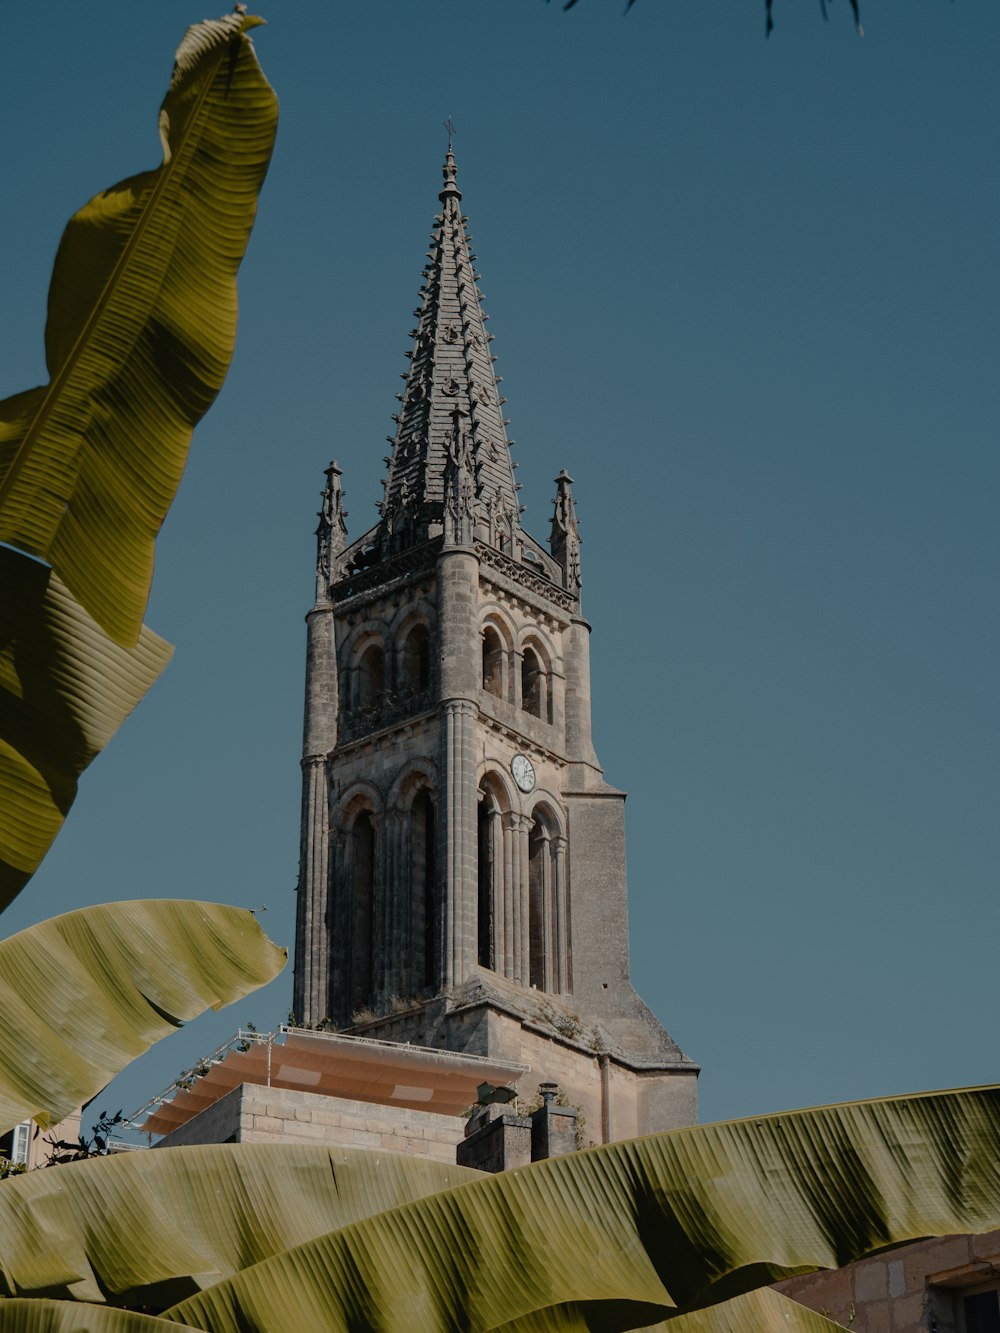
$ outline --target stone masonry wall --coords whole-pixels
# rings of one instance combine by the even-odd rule
[[[958,1333],[965,1328],[960,1315],[962,1296],[987,1284],[1000,1285],[1000,1230],[980,1235],[949,1236],[920,1241],[841,1268],[798,1277],[777,1285],[777,1290],[858,1333]]]
[[[465,1123],[462,1118],[311,1093],[243,1084],[155,1145],[159,1148],[194,1143],[243,1142],[248,1143],[281,1142],[314,1143],[416,1154],[447,1163],[455,1163],[457,1143],[463,1138]]]

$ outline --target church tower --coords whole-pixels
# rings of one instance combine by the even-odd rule
[[[450,145],[403,388],[377,525],[348,544],[339,466],[328,467],[319,525],[315,603],[309,615],[294,1011],[300,1022],[522,1062],[541,1080],[555,1080],[588,1118],[587,1137],[597,1142],[694,1122],[696,1069],[632,989],[629,971],[623,794],[606,783],[591,740],[588,624],[581,614],[580,537],[570,476],[559,472],[547,547],[524,531],[500,388]]]

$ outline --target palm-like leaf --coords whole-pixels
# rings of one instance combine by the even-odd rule
[[[305,1145],[222,1144],[131,1153],[13,1177],[0,1184],[0,1295],[11,1297],[41,1293],[86,1301],[105,1301],[161,1307],[298,1244],[396,1206],[479,1177],[479,1172],[410,1155]]]
[[[78,777],[161,673],[173,649],[144,627],[137,648],[127,650],[114,643],[71,596],[50,569],[10,549],[0,548],[0,779],[0,911],[18,893],[46,853],[76,795]]]
[[[57,257],[50,291],[46,345],[51,383],[0,403],[0,538],[50,562],[70,591],[110,636],[127,647],[138,641],[152,570],[154,540],[179,483],[192,431],[220,389],[232,355],[237,315],[235,276],[246,246],[276,130],[277,102],[259,67],[246,31],[261,20],[236,14],[190,28],[177,54],[174,75],[159,117],[165,160],[157,170],[133,177],[99,194],[68,223]]]
[[[844,1327],[768,1288],[758,1288],[716,1305],[681,1315],[652,1325],[642,1324],[642,1333],[839,1333]],[[494,1333],[595,1333],[603,1327],[599,1311],[582,1309],[576,1306],[559,1306],[505,1325]],[[613,1321],[611,1327],[622,1328],[622,1324]]]
[[[894,1244],[934,1234],[985,1230],[1000,1225],[1000,1087],[856,1103],[692,1128],[602,1147],[487,1178],[368,1219],[257,1265],[177,1305],[167,1314],[182,1323],[219,1333],[250,1327],[263,1330],[488,1330],[567,1303],[598,1309],[600,1329],[624,1329],[706,1307],[794,1274],[837,1266]]]
[[[288,955],[268,940],[250,911],[212,904],[153,900],[110,904],[83,909],[40,923],[0,943],[0,1109],[0,1133],[29,1117],[45,1129],[102,1090],[114,1075],[156,1041],[206,1009],[230,1004],[278,975]]]
[[[178,1326],[174,1324],[167,1325],[159,1318],[103,1306],[90,1306],[47,1299],[43,1300],[14,1299],[0,1302],[0,1333],[165,1333],[168,1329],[178,1333]]]

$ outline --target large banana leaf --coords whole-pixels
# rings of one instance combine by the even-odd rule
[[[648,1328],[644,1333],[835,1333],[843,1327],[768,1289],[763,1289],[736,1298],[723,1304]],[[184,1327],[174,1322],[110,1307],[49,1300],[12,1299],[0,1302],[0,1333],[166,1333],[167,1329],[184,1333]],[[518,1333],[592,1333],[598,1327],[589,1317],[554,1312],[555,1317],[544,1314],[536,1321],[517,1325]]]
[[[50,569],[8,548],[0,548],[0,769],[0,911],[18,893],[46,853],[76,795],[78,776],[99,752],[163,670],[173,649],[144,627],[137,648],[127,650],[114,643],[70,595]]]
[[[844,1327],[768,1288],[759,1288],[718,1304],[651,1325],[641,1322],[631,1327],[642,1328],[642,1333],[838,1333]],[[547,1310],[503,1326],[495,1333],[594,1333],[603,1327],[600,1309],[585,1310],[575,1306],[563,1306]],[[622,1328],[622,1324],[615,1322],[611,1327]]]
[[[746,1293],[718,1305],[686,1314],[661,1325],[661,1333],[836,1333],[842,1326],[774,1291],[764,1288]]]
[[[91,1306],[53,1300],[34,1300],[17,1299],[0,1302],[0,1333],[167,1333],[168,1329],[177,1333],[177,1324],[166,1325],[158,1318],[103,1306]]]
[[[895,1244],[929,1235],[984,1230],[1000,1226],[1000,1087],[855,1103],[686,1129],[597,1148],[474,1182],[357,1223],[268,1260],[173,1307],[165,1316],[214,1333],[247,1328],[267,1330],[488,1330],[570,1302],[600,1313],[595,1328],[610,1330],[636,1326],[694,1311],[795,1274],[837,1266]],[[641,1320],[634,1318],[636,1303],[645,1306]]]
[[[270,943],[250,911],[207,903],[153,900],[115,903],[82,909],[35,925],[0,943],[0,1134],[30,1116],[45,1130],[103,1089],[113,1076],[152,1044],[207,1008],[222,1008],[272,979],[283,968],[288,952]]]
[[[0,538],[50,562],[70,590],[109,635],[126,647],[137,643],[152,572],[154,540],[179,483],[193,427],[212,403],[228,370],[235,337],[237,309],[235,276],[247,243],[276,131],[277,104],[245,33],[262,20],[235,14],[190,28],[177,53],[173,79],[159,114],[164,164],[103,191],[70,220],[59,248],[50,289],[46,344],[50,383],[0,403]]]
[[[0,1183],[0,1296],[57,1295],[82,1301],[104,1301],[159,1308],[283,1250],[393,1207],[479,1177],[478,1172],[411,1155],[309,1145],[273,1144],[222,1144],[137,1152],[28,1173]]]

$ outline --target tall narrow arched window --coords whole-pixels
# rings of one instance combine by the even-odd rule
[[[382,699],[384,688],[384,654],[380,644],[372,643],[363,653],[358,663],[357,672],[357,704],[363,708],[376,704]]]
[[[553,914],[550,834],[544,822],[536,817],[533,821],[528,840],[529,884],[529,983],[542,990],[553,990],[552,926]]]
[[[482,685],[486,691],[498,697],[503,697],[503,644],[498,632],[490,626],[486,626],[483,632],[482,647]]]
[[[411,915],[414,983],[421,989],[433,989],[437,986],[439,967],[437,944],[437,923],[435,881],[435,818],[434,805],[428,790],[424,787],[415,796],[410,811],[411,881]]]
[[[408,633],[403,643],[400,663],[402,692],[408,696],[428,689],[430,682],[430,658],[429,633],[426,624],[416,624]]]
[[[521,667],[521,704],[525,711],[539,718],[543,717],[545,686],[544,672],[536,652],[530,647],[526,647],[523,652]]]
[[[375,853],[376,843],[374,822],[371,813],[367,810],[357,814],[350,831],[350,859],[351,893],[350,1001],[353,1009],[369,1006],[373,998]]]
[[[496,970],[497,962],[496,935],[496,914],[499,900],[502,869],[502,835],[499,804],[492,792],[481,788],[478,809],[478,883],[477,906],[477,956],[480,966]]]

